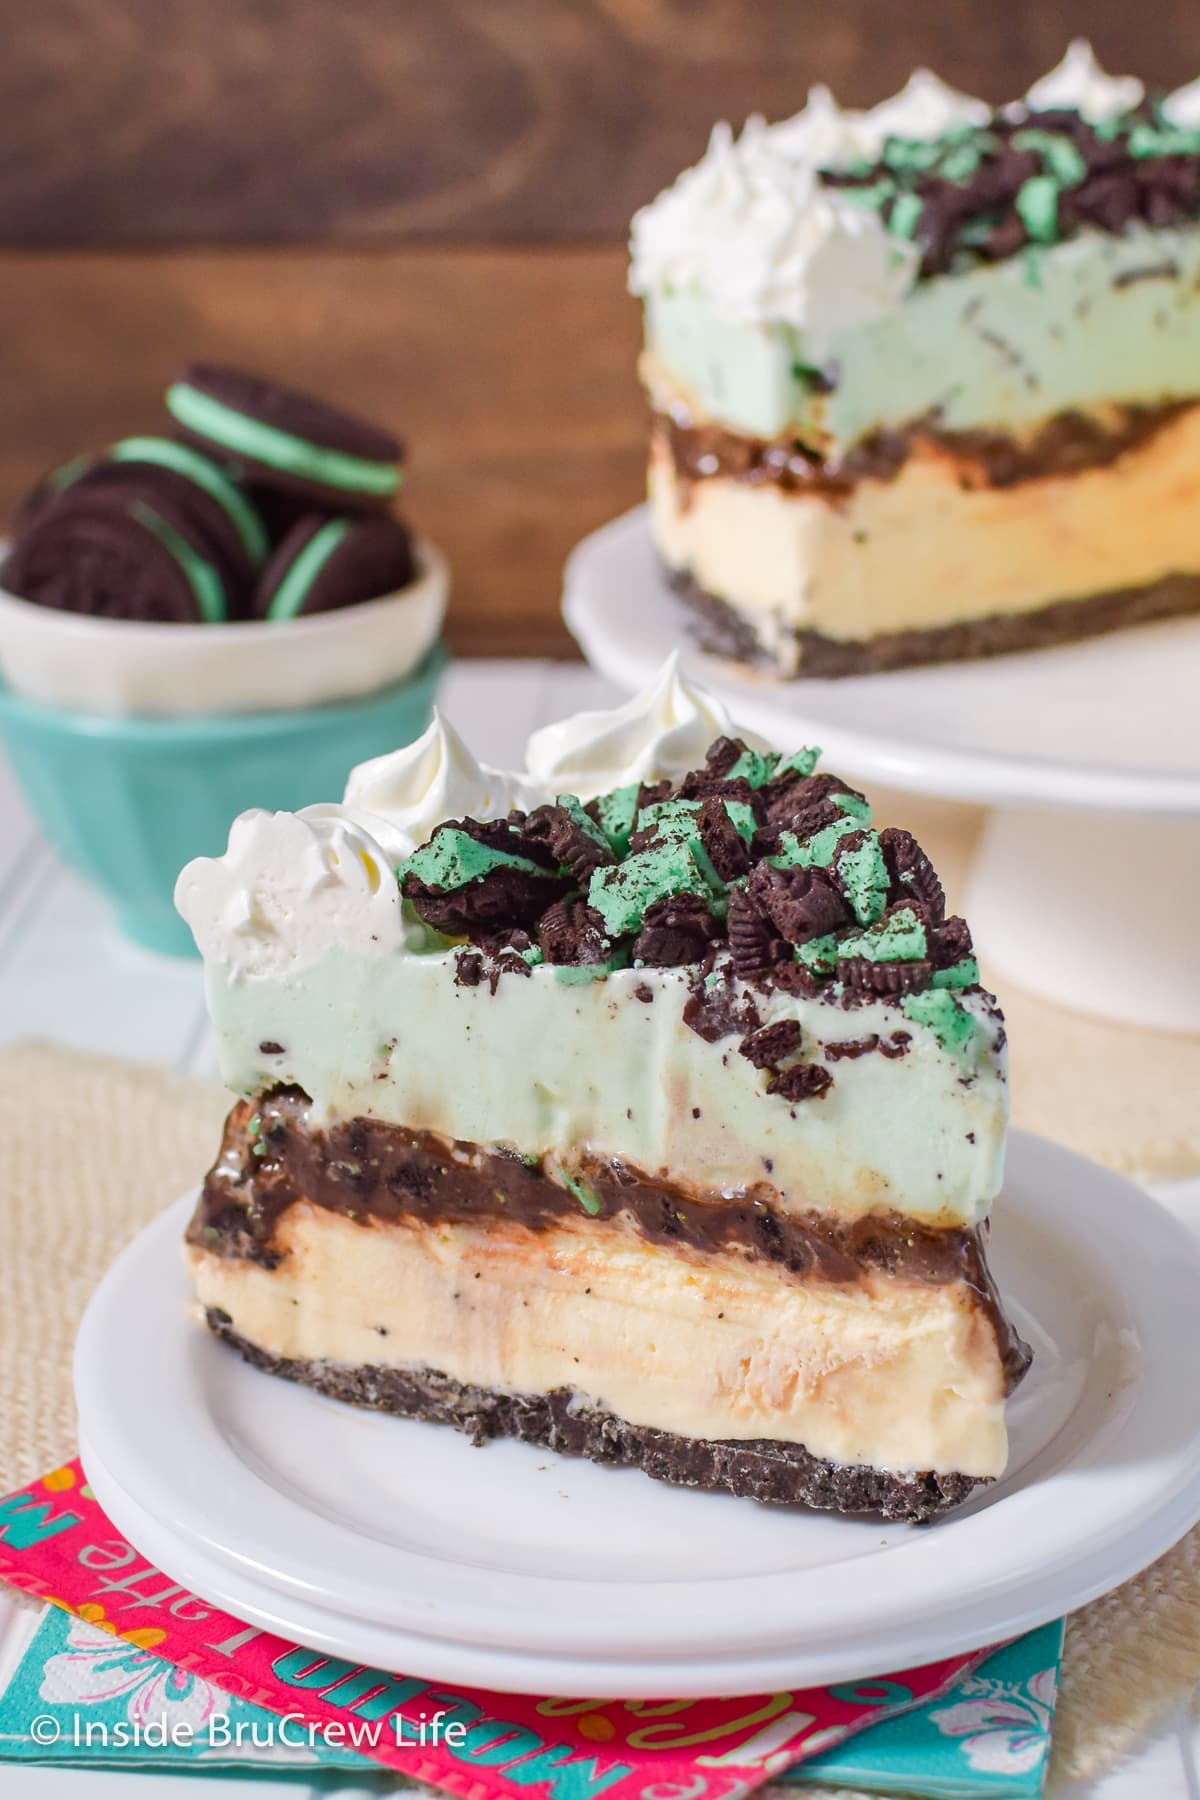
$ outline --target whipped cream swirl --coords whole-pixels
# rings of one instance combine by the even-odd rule
[[[582,713],[532,735],[524,771],[499,771],[480,764],[440,713],[418,742],[352,770],[343,805],[314,805],[296,814],[250,811],[234,821],[225,855],[189,862],[179,877],[174,898],[207,962],[224,966],[234,979],[298,974],[335,949],[365,957],[420,948],[428,933],[405,914],[395,877],[396,864],[431,836],[436,826],[448,817],[502,818],[515,805],[530,809],[568,791],[585,801],[611,788],[680,775],[701,764],[712,741],[735,730],[720,703],[684,679],[673,655],[645,691],[617,709]],[[743,740],[762,750],[762,741],[743,731]]]
[[[862,323],[892,311],[914,282],[918,258],[913,246],[889,234],[880,216],[821,183],[817,172],[877,158],[889,136],[925,141],[958,126],[984,123],[991,113],[985,102],[951,89],[929,70],[918,69],[899,93],[869,110],[842,110],[827,87],[814,86],[801,113],[772,126],[753,116],[737,138],[727,123],[714,128],[705,157],[634,217],[631,233],[630,291],[642,296],[668,287],[702,293],[720,316],[755,323],[782,322],[799,329],[826,330]]]
[[[913,283],[918,260],[913,246],[890,235],[874,210],[846,203],[835,190],[822,187],[814,166],[779,143],[760,117],[751,119],[738,139],[726,123],[715,127],[704,159],[634,217],[632,226],[630,288],[638,296],[666,288],[700,291],[720,316],[753,323],[784,322],[794,327],[821,330],[863,322],[894,309]]]
[[[567,791],[585,802],[596,795],[630,783],[677,777],[702,764],[712,740],[733,732],[729,716],[718,700],[692,685],[679,671],[677,654],[673,652],[650,687],[615,710],[584,712],[535,732],[528,742],[525,782],[533,800],[549,801]],[[745,740],[762,749],[761,741],[742,733]]]
[[[436,708],[431,725],[417,742],[357,766],[350,774],[344,797],[345,808],[378,842],[396,863],[428,839],[436,825],[447,818],[471,816],[482,820],[503,817],[517,802],[514,778],[480,763]]]
[[[1168,123],[1182,130],[1200,130],[1200,77],[1168,94],[1162,104],[1162,112]]]
[[[1144,85],[1134,76],[1112,77],[1100,67],[1090,43],[1082,38],[1070,43],[1061,63],[1029,88],[1025,97],[1027,108],[1037,111],[1072,110],[1092,124],[1104,123],[1136,107],[1144,96]]]

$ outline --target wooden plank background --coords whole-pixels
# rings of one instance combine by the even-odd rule
[[[997,101],[1012,97],[1054,62],[1072,33],[1089,33],[1110,65],[1168,85],[1200,70],[1196,0],[740,0],[42,0],[22,6],[11,2],[0,70],[0,240],[28,244],[227,242],[622,238],[630,212],[699,152],[715,117],[794,112],[811,80],[826,80],[846,103],[870,103],[895,90],[917,62]]]
[[[311,386],[400,430],[411,447],[410,516],[450,552],[456,577],[451,642],[462,653],[569,653],[557,614],[562,558],[581,534],[640,497],[644,418],[633,371],[638,336],[637,309],[624,293],[623,243],[630,212],[700,152],[713,119],[794,111],[811,80],[827,80],[846,103],[866,104],[896,89],[917,62],[997,101],[1019,92],[1057,59],[1072,32],[1088,32],[1108,66],[1171,85],[1200,71],[1197,0],[844,0],[186,0],[44,0],[11,8],[0,70],[0,511],[6,513],[45,466],[157,420],[160,389],[185,360],[207,354]]]

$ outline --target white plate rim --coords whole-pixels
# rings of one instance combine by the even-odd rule
[[[1121,1444],[1159,1459],[1148,1468],[1096,1485],[1085,1454],[1040,1482],[904,1541],[914,1549],[909,1578],[884,1619],[873,1583],[869,1600],[841,1595],[836,1626],[812,1630],[822,1571],[742,1579],[737,1588],[742,1622],[705,1619],[705,1605],[678,1604],[670,1626],[641,1631],[639,1609],[662,1608],[662,1592],[643,1583],[547,1582],[503,1572],[488,1610],[468,1603],[452,1569],[436,1564],[437,1592],[429,1590],[429,1567],[412,1566],[416,1586],[386,1608],[391,1639],[308,1576],[265,1579],[261,1555],[232,1548],[233,1530],[188,1516],[192,1487],[176,1478],[181,1442],[214,1449],[192,1407],[152,1408],[138,1430],[121,1398],[119,1360],[144,1356],[141,1337],[130,1325],[129,1293],[158,1298],[156,1369],[177,1373],[185,1329],[176,1241],[192,1196],[180,1200],[127,1249],[96,1292],[80,1331],[75,1364],[82,1434],[113,1497],[140,1493],[145,1512],[171,1527],[160,1557],[170,1575],[214,1599],[212,1567],[222,1568],[237,1611],[271,1615],[271,1628],[302,1639],[315,1618],[328,1645],[359,1659],[374,1660],[383,1641],[395,1643],[394,1661],[420,1647],[422,1664],[438,1675],[537,1692],[552,1667],[560,1690],[569,1670],[571,1691],[634,1697],[634,1682],[643,1694],[759,1691],[784,1679],[794,1685],[851,1679],[925,1661],[1030,1629],[1109,1590],[1164,1552],[1200,1515],[1200,1397],[1179,1396],[1172,1387],[1169,1348],[1195,1356],[1200,1326],[1186,1323],[1200,1274],[1200,1246],[1164,1208],[1127,1182],[1057,1147],[1014,1133],[1013,1162],[1037,1170],[1052,1213],[1066,1192],[1087,1203],[1090,1241],[1107,1247],[1108,1268],[1146,1339],[1138,1403],[1090,1448],[1093,1462]],[[991,1581],[964,1599],[943,1574],[947,1565],[974,1567],[997,1535],[1024,1546],[1024,1562],[1002,1576],[993,1556]],[[944,1570],[934,1601],[914,1611],[912,1582]],[[572,1624],[542,1628],[543,1587]],[[226,1377],[268,1380],[230,1358]],[[796,1641],[796,1619],[808,1612],[807,1641]],[[505,1594],[522,1620],[510,1630]],[[1078,1533],[1080,1508],[1088,1514],[1088,1536]],[[1030,1544],[1041,1541],[1041,1562],[1030,1562]],[[720,1584],[705,1593],[709,1615]],[[707,1644],[700,1666],[690,1646]],[[1002,1532],[986,1525],[1003,1510]],[[950,1557],[952,1528],[963,1540]]]
[[[735,720],[789,746],[804,737],[820,742],[827,759],[845,774],[919,794],[960,802],[1193,817],[1200,815],[1200,777],[1185,772],[1097,766],[1012,752],[955,750],[829,721],[821,713],[821,689],[842,686],[813,680],[778,682],[702,651],[690,637],[681,604],[662,575],[644,573],[637,582],[636,598],[644,629],[631,631],[620,606],[633,600],[626,560],[631,543],[648,542],[647,507],[643,503],[590,533],[570,552],[564,572],[563,619],[591,667],[629,692],[640,690],[658,671],[660,645],[647,647],[643,613],[674,609],[672,636],[685,669],[726,703]],[[1012,670],[1014,717],[1021,717],[1019,682],[1022,656],[990,659],[990,668]],[[918,672],[930,679],[951,682],[961,664],[949,663]],[[860,678],[864,682],[889,680],[885,674]],[[1114,696],[1101,696],[1097,704],[1111,703]]]

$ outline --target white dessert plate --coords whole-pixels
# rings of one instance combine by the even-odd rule
[[[1200,1244],[1153,1199],[1123,1180],[1045,1142],[1015,1133],[992,1245],[998,1283],[1036,1358],[1011,1407],[1013,1454],[1005,1479],[927,1531],[693,1493],[507,1441],[476,1448],[452,1430],[363,1413],[252,1369],[192,1319],[178,1245],[193,1199],[183,1198],[127,1248],[96,1292],[79,1333],[75,1369],[83,1461],[102,1505],[141,1551],[180,1583],[252,1623],[352,1660],[468,1686],[628,1698],[754,1692],[865,1678],[1001,1640],[1082,1604],[1145,1567],[1200,1518],[1200,1389],[1190,1376],[1200,1356]]]
[[[830,765],[851,776],[937,797],[996,805],[1034,805],[1180,815],[1200,815],[1200,712],[1194,703],[1200,656],[1200,618],[1164,621],[1062,647],[840,680],[775,680],[699,651],[691,635],[688,611],[666,580],[649,536],[645,507],[638,507],[590,535],[573,552],[567,564],[563,612],[567,624],[593,667],[631,692],[646,686],[671,651],[679,649],[684,670],[721,697],[737,721],[788,747],[805,740],[821,744]]]

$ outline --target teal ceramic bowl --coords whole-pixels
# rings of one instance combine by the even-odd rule
[[[145,947],[176,954],[194,953],[192,936],[175,911],[172,896],[179,869],[194,856],[223,852],[232,818],[251,807],[294,811],[314,802],[339,799],[353,765],[413,741],[428,725],[446,653],[438,642],[406,680],[352,701],[288,711],[178,719],[134,719],[71,711],[25,699],[0,685],[0,731],[19,782],[46,836],[68,863],[104,893],[115,909],[121,932]]]

